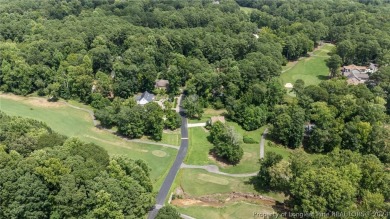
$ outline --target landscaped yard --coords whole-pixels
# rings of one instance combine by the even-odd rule
[[[135,159],[144,159],[152,170],[151,175],[156,191],[160,188],[161,184],[173,162],[177,153],[177,150],[170,148],[154,145],[144,144],[126,141],[106,131],[94,127],[90,115],[86,112],[72,108],[60,103],[49,103],[42,99],[41,100],[18,97],[13,99],[5,98],[0,96],[0,110],[10,115],[17,116],[21,116],[35,119],[46,123],[54,130],[69,137],[77,137],[86,142],[92,142],[106,149],[111,156],[116,155],[123,155]],[[176,143],[177,134],[174,134],[173,137],[168,137],[164,134],[165,141],[171,143]]]
[[[326,53],[330,52],[334,45],[330,44],[326,44],[319,49],[313,52],[313,56],[305,58],[301,58],[297,63],[291,62],[285,67],[283,67],[283,72],[280,77],[280,81],[283,86],[287,83],[293,84],[297,79],[301,79],[305,82],[305,86],[311,85],[315,85],[328,78],[329,70],[324,61],[330,56]]]
[[[185,164],[202,165],[216,165],[220,167],[220,171],[228,173],[252,173],[258,171],[259,167],[259,143],[255,144],[246,144],[242,143],[242,147],[244,151],[244,155],[240,163],[234,166],[232,165],[226,165],[220,162],[218,162],[208,153],[213,146],[207,139],[209,132],[202,127],[198,127],[194,128],[189,128],[189,147],[187,156],[185,160]],[[244,131],[238,124],[231,122],[227,124],[233,126],[238,133],[242,136],[247,135],[251,137],[257,141],[260,141],[261,135],[264,132],[265,126],[257,130],[249,132]]]

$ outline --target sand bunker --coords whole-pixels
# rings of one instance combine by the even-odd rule
[[[164,157],[168,154],[166,152],[159,150],[156,150],[152,151],[152,154],[158,157]]]
[[[293,85],[290,83],[286,83],[284,87],[287,88],[293,88]]]

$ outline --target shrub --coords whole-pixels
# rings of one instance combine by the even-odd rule
[[[259,143],[259,142],[248,136],[244,136],[243,138],[243,142],[247,144],[255,144]]]

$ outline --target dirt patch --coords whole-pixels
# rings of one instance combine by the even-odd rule
[[[274,199],[257,194],[249,193],[241,193],[231,192],[233,193],[217,194],[209,195],[198,197],[192,197],[184,193],[183,199],[176,199],[172,200],[171,204],[178,206],[208,206],[221,207],[229,203],[241,202],[245,202],[260,205],[267,207],[272,207],[276,205],[276,201]]]
[[[152,154],[158,157],[164,157],[168,154],[166,152],[159,150],[156,150],[152,151]]]
[[[25,97],[12,94],[8,94],[2,93],[1,95],[0,93],[0,98],[23,102],[36,107],[42,107],[46,108],[51,107],[57,108],[58,107],[62,107],[66,106],[65,103],[61,102],[50,102],[43,98],[33,97]]]
[[[193,199],[176,199],[172,200],[171,204],[175,205],[176,206],[210,206],[206,204],[208,203],[203,203],[202,201]]]
[[[223,178],[218,177],[209,175],[207,174],[198,174],[198,177],[197,178],[203,181],[204,181],[216,184],[223,185],[228,185],[229,183],[229,181]]]
[[[250,153],[246,152],[244,152],[243,157],[243,159],[249,159],[254,156]]]
[[[184,191],[182,187],[177,187],[175,190],[175,195],[179,196],[183,196],[184,195]]]

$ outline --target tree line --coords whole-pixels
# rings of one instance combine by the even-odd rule
[[[141,218],[148,212],[154,201],[153,187],[150,178],[150,169],[143,160],[134,160],[121,156],[110,157],[104,149],[91,143],[86,143],[74,138],[67,138],[54,132],[45,124],[35,120],[8,116],[0,111],[0,185],[1,189],[0,200],[0,217],[7,218]]]

